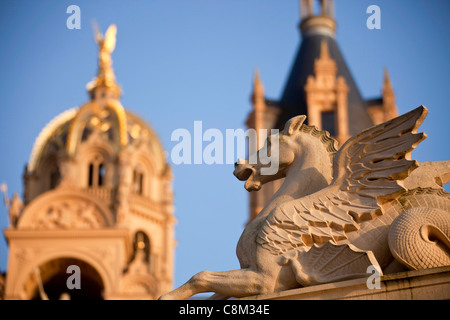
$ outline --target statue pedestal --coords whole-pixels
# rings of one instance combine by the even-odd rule
[[[275,293],[253,296],[240,299],[241,300],[317,300],[321,299],[326,300],[441,300],[450,299],[450,266],[436,268],[403,272],[381,276],[379,289],[369,289],[367,285],[367,278],[356,279],[290,290]]]

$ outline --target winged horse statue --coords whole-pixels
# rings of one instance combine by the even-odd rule
[[[215,292],[212,298],[242,297],[367,276],[367,268],[372,265],[387,273],[406,269],[420,269],[450,265],[450,196],[441,186],[450,181],[450,161],[422,163],[410,159],[410,153],[427,135],[416,132],[428,113],[427,109],[422,106],[410,112],[364,131],[352,137],[338,151],[335,140],[326,132],[305,124],[306,115],[291,118],[280,133],[269,137],[258,153],[279,152],[279,171],[271,176],[261,174],[262,163],[251,164],[246,160],[237,160],[234,173],[237,178],[246,182],[245,187],[248,191],[259,190],[264,183],[284,177],[284,183],[254,220],[246,226],[237,244],[237,254],[241,269],[221,272],[201,271],[182,286],[162,296],[161,299],[184,299],[201,292]],[[279,143],[273,144],[274,138]]]

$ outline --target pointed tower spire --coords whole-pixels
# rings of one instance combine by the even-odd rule
[[[334,37],[336,28],[336,23],[334,17],[333,0],[321,0],[317,1],[309,0],[300,0],[300,11],[301,21],[299,26],[303,37],[305,37],[316,34],[328,35]],[[318,3],[320,6],[316,7]]]
[[[337,66],[335,60],[331,59],[328,45],[327,41],[322,40],[320,44],[320,54],[319,58],[315,60],[314,65],[314,71],[316,75],[321,82],[327,83],[332,86],[334,85],[336,78],[337,71]]]
[[[395,105],[395,95],[388,72],[387,68],[385,68],[384,71],[384,78],[382,92],[383,109],[384,115],[384,121],[386,121],[396,117],[398,114],[397,109]]]
[[[251,101],[253,105],[254,111],[254,115],[253,122],[251,126],[252,127],[257,130],[258,141],[257,146],[258,150],[263,145],[263,141],[260,141],[259,134],[259,129],[267,128],[266,127],[265,113],[266,109],[266,100],[264,94],[264,88],[260,78],[259,71],[258,69],[255,69],[254,75],[253,86],[253,92],[251,97]]]
[[[384,87],[391,87],[391,83],[387,68],[384,68]]]
[[[97,75],[91,82],[86,85],[92,101],[105,98],[110,99],[119,99],[121,92],[119,85],[116,82],[114,72],[112,66],[112,61],[111,54],[115,48],[117,28],[114,24],[108,28],[104,36],[100,32],[95,22],[94,25],[95,39],[99,47],[99,66]]]
[[[254,105],[255,103],[255,101],[259,99],[264,98],[264,88],[260,78],[259,70],[256,68],[255,67],[253,84],[253,88],[252,101]]]

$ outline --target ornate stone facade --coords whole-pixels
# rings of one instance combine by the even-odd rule
[[[97,77],[87,85],[91,100],[80,107],[63,112],[47,124],[35,141],[24,176],[24,205],[22,211],[5,232],[9,247],[9,258],[4,295],[6,299],[37,299],[42,298],[57,299],[67,293],[73,298],[112,299],[153,299],[172,288],[175,240],[174,235],[173,197],[171,187],[172,176],[161,143],[153,130],[143,119],[127,110],[120,103],[120,88],[115,80],[110,56],[115,46],[116,27],[111,25],[104,37],[97,32],[97,41],[99,45],[99,69]],[[81,276],[81,289],[68,289],[65,281],[71,275],[66,272],[69,265],[79,265]],[[44,293],[39,290],[39,280],[41,280]]]

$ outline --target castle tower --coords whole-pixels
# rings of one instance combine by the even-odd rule
[[[383,122],[396,116],[395,95],[386,72],[382,92],[382,97],[368,100],[363,98],[349,69],[336,40],[337,23],[334,19],[333,0],[300,0],[300,13],[301,19],[299,27],[302,40],[288,76],[285,86],[279,99],[270,99],[264,96],[262,88],[262,82],[258,75],[253,84],[253,91],[251,100],[253,107],[246,121],[247,128],[262,129],[282,129],[286,121],[297,115],[307,115],[306,123],[328,131],[342,145],[348,138],[373,125]],[[250,192],[250,205],[249,222],[257,215],[282,184],[282,179],[265,184],[258,192]]]
[[[5,233],[9,247],[9,254],[5,293],[5,299],[56,299],[69,296],[73,299],[155,299],[172,288],[175,243],[174,234],[173,197],[171,187],[172,174],[159,139],[151,127],[143,119],[127,110],[120,103],[121,90],[115,79],[112,67],[111,54],[115,47],[116,29],[114,25],[109,27],[104,37],[97,31],[96,40],[99,46],[99,67],[97,75],[87,86],[90,101],[79,107],[65,111],[49,122],[36,139],[24,175],[24,206],[18,218]],[[78,267],[82,288],[69,288],[66,282],[73,268]]]

